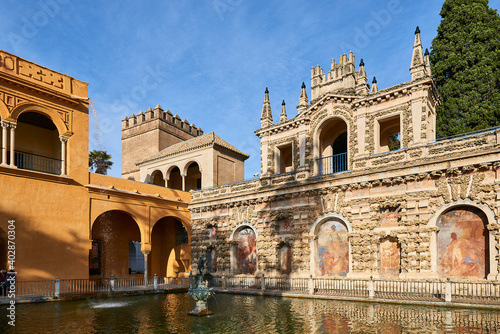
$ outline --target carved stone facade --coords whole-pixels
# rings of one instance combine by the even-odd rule
[[[332,68],[327,78],[319,67],[312,71],[311,84],[314,89],[310,104],[303,84],[296,116],[288,120],[283,106],[279,123],[273,124],[267,88],[261,118],[262,128],[255,132],[261,140],[261,175],[259,179],[193,193],[190,208],[192,216],[192,264],[209,252],[216,258],[215,275],[232,274],[309,276],[388,277],[434,279],[455,278],[500,280],[500,129],[436,142],[435,129],[435,108],[440,103],[428,64],[428,52],[423,52],[417,28],[411,62],[411,81],[369,93],[363,61],[356,72],[353,53],[341,56],[339,64],[332,61]],[[255,232],[255,250],[239,233],[249,227]],[[243,272],[241,268],[256,260],[256,269],[254,273]],[[216,229],[216,238],[209,238],[209,231]]]

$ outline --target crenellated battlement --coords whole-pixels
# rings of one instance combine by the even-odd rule
[[[359,71],[356,71],[355,66],[355,57],[353,53],[349,51],[349,55],[344,54],[339,57],[339,63],[336,63],[335,59],[331,59],[331,67],[329,72],[325,74],[319,65],[311,68],[311,93],[312,101],[324,94],[336,91],[350,95],[368,95],[368,85],[366,84],[367,80],[363,61],[361,61]]]
[[[125,117],[122,121],[122,131],[125,131],[146,123],[153,121],[158,120],[185,132],[186,132],[193,136],[199,136],[203,135],[203,130],[195,125],[194,123],[189,123],[186,119],[182,120],[177,114],[173,115],[168,109],[165,112],[159,104],[153,109],[151,107],[146,110],[146,112],[140,111],[137,115],[133,114],[129,117]]]

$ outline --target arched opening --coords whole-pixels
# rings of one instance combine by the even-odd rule
[[[321,223],[317,230],[316,249],[317,259],[316,274],[319,276],[346,276],[349,271],[349,252],[348,231],[347,227],[341,219],[335,218],[331,218]]]
[[[201,189],[202,185],[202,176],[198,163],[194,162],[192,162],[187,169],[185,181],[185,191],[196,190]]]
[[[396,238],[387,237],[380,240],[380,273],[382,277],[392,278],[396,278],[399,276],[401,267],[401,248],[400,244]]]
[[[151,174],[150,183],[152,184],[164,187],[165,185],[165,180],[161,171],[157,170],[156,170]]]
[[[136,222],[128,213],[116,210],[112,210],[99,215],[92,226],[92,246],[89,257],[89,274],[104,277],[110,277],[112,273],[116,277],[125,277],[131,275],[138,275],[144,273],[144,258],[141,254],[140,250],[141,236],[140,230]]]
[[[484,212],[477,208],[470,206],[458,206],[444,212],[439,218],[437,222],[439,229],[437,236],[438,268],[438,272],[441,277],[474,278],[486,278],[490,271],[490,266],[489,233],[486,227],[487,223],[487,218]]]
[[[341,118],[334,118],[326,121],[321,127],[319,137],[319,149],[317,163],[317,167],[318,175],[323,175],[341,172],[347,170],[348,140],[347,125]]]
[[[153,228],[151,236],[151,251],[150,255],[151,273],[161,276],[178,277],[188,277],[191,269],[191,250],[189,246],[189,240],[188,233],[183,224],[177,219],[173,217],[165,217],[156,222]]]
[[[182,190],[182,177],[179,168],[175,166],[175,167],[172,168],[168,174],[169,175],[167,183],[168,188]]]
[[[234,243],[232,253],[232,269],[235,274],[245,274],[252,275],[256,273],[258,264],[257,259],[256,233],[250,226],[244,225],[234,232],[233,237]]]
[[[19,168],[43,172],[57,175],[61,174],[61,143],[58,131],[51,119],[39,113],[33,112],[24,112],[18,117],[17,122],[15,144],[14,164]],[[10,160],[10,154],[8,154],[8,160]]]

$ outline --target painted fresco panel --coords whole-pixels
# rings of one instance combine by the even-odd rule
[[[286,234],[290,234],[291,232],[291,223],[289,219],[285,219],[280,221],[279,222],[279,234],[281,235]]]
[[[438,221],[438,226],[440,230],[438,234],[438,271],[441,276],[447,276],[465,278],[470,277],[481,278],[485,278],[487,274],[486,268],[487,260],[487,231],[485,227],[486,219],[484,213],[477,209],[466,207],[460,207],[442,214]]]
[[[349,267],[349,248],[347,236],[348,232],[346,226],[339,220],[333,219],[323,223],[319,228],[318,235],[318,268],[320,276],[328,276],[339,275],[344,276],[347,274]]]
[[[239,232],[238,237],[238,274],[255,274],[257,267],[256,240],[255,232],[250,228],[244,228]]]
[[[211,228],[210,226],[208,230],[209,232],[209,240],[214,241],[216,240],[217,234],[217,228],[215,226],[211,226]]]
[[[381,227],[395,227],[399,225],[398,222],[399,214],[398,212],[399,210],[395,208],[387,208],[382,211],[380,216],[382,217],[380,219],[381,223]]]
[[[381,256],[381,274],[385,277],[398,277],[400,270],[400,247],[396,240],[386,239],[381,242],[380,246]]]
[[[284,246],[280,248],[280,266],[281,274],[283,274],[287,275],[291,273],[292,258],[291,253],[291,247],[288,245],[284,245]]]

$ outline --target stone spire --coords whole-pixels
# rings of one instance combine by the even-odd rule
[[[271,126],[273,123],[271,108],[269,97],[269,92],[267,87],[266,86],[265,95],[265,99],[264,99],[262,111],[261,116],[261,128],[265,128]]]
[[[372,82],[372,85],[370,93],[371,94],[377,93],[378,91],[377,81],[375,75]]]
[[[309,102],[306,90],[306,86],[304,82],[303,82],[301,87],[301,91],[299,99],[299,105],[297,106],[298,114],[299,114],[305,111],[307,108],[308,100]]]
[[[424,55],[425,71],[426,75],[428,76],[432,76],[431,68],[430,63],[429,50],[426,48]]]
[[[415,33],[415,37],[413,50],[410,70],[411,76],[412,81],[425,76],[425,66],[423,54],[423,50],[421,40],[419,27],[417,26]]]
[[[367,83],[367,75],[364,66],[365,65],[363,59],[361,59],[359,66],[359,71],[357,72],[356,83],[356,95],[364,95],[364,96],[368,95],[369,91],[369,86]]]
[[[284,106],[286,105],[284,100],[283,99],[282,106],[280,117],[280,123],[283,122],[287,121],[286,107]]]

